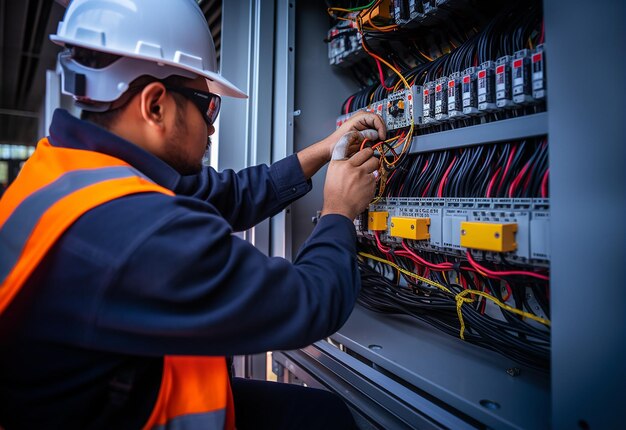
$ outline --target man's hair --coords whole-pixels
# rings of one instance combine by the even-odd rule
[[[164,79],[160,79],[147,75],[142,75],[131,82],[128,89],[115,101],[111,105],[109,110],[102,112],[96,112],[87,110],[83,110],[81,114],[81,119],[89,121],[98,125],[106,129],[110,129],[120,117],[128,103],[136,94],[142,91],[144,87],[153,82],[159,81],[172,86],[182,86],[191,79],[176,75],[171,75]],[[120,56],[79,47],[71,47],[72,58],[79,63],[90,68],[100,69],[106,67],[121,58]],[[185,107],[185,99],[181,94],[171,92],[178,109],[183,111]]]

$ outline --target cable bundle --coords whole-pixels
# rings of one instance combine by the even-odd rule
[[[452,336],[459,336],[465,341],[496,351],[509,358],[532,368],[545,371],[549,368],[550,321],[534,313],[533,307],[528,301],[527,289],[531,290],[543,313],[549,317],[548,285],[541,273],[517,271],[494,271],[474,262],[460,262],[438,254],[429,255],[430,261],[413,253],[407,245],[403,243],[404,251],[361,243],[359,249],[362,286],[359,303],[370,310],[391,314],[406,314],[426,323]],[[487,303],[495,304],[500,311],[500,318],[486,310]],[[541,324],[530,324],[531,320]]]
[[[448,197],[527,198],[548,197],[548,147],[546,138],[538,138],[511,143],[487,145],[426,153],[412,154],[389,176],[386,187],[385,197]]]

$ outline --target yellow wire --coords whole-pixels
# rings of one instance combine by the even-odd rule
[[[450,294],[453,294],[448,288],[436,282],[429,279],[416,274],[407,270],[388,260],[363,252],[359,252],[358,254],[363,257],[377,261],[388,265],[394,268],[404,274],[419,280],[430,285],[440,289]]]
[[[427,59],[432,62],[433,60],[434,62],[434,59],[424,53],[420,50],[417,51],[421,54],[421,55]]]
[[[400,79],[393,90],[396,91],[401,81],[409,92],[410,90],[410,85],[403,75],[392,65],[384,59],[375,54],[368,49],[365,42],[364,28],[373,28],[377,31],[385,32],[394,30],[399,27],[395,24],[378,27],[373,21],[372,16],[375,9],[381,4],[382,0],[377,0],[370,8],[363,10],[349,18],[336,16],[333,12],[348,13],[355,12],[350,10],[342,8],[327,8],[328,14],[338,19],[349,21],[356,23],[357,29],[362,37],[362,47],[366,53],[384,64],[392,70]],[[412,116],[409,130],[401,143],[400,142],[393,148],[394,150],[402,145],[402,150],[399,155],[395,155],[393,161],[386,160],[390,150],[385,151],[381,148],[381,157],[380,166],[386,165],[390,167],[396,165],[408,151],[411,145],[414,128],[414,120]],[[381,198],[385,188],[385,183],[381,181],[378,190],[378,195],[372,203],[377,202]],[[398,137],[385,140],[386,143],[396,141]],[[371,104],[374,94],[370,96],[370,104]],[[364,19],[370,21],[366,24],[363,23]],[[411,106],[415,102],[411,99]]]
[[[465,323],[462,315],[461,308],[464,303],[472,303],[476,299],[465,297],[468,295],[475,295],[480,296],[491,301],[501,308],[510,312],[535,321],[547,326],[551,326],[550,320],[546,319],[510,306],[500,301],[491,295],[479,290],[468,289],[462,291],[454,296],[456,303],[457,314],[460,324],[460,338],[464,340]],[[360,256],[389,265],[405,275],[412,277],[444,291],[450,294],[454,294],[448,288],[443,285],[409,271],[388,260],[363,252],[358,252]]]

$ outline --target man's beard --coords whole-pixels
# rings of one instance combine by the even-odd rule
[[[199,173],[202,169],[202,156],[198,159],[191,159],[190,155],[185,149],[184,143],[179,138],[173,138],[166,144],[166,162],[182,175],[190,175]],[[175,123],[175,133],[173,134],[179,136],[186,135],[187,127],[182,112],[178,111]],[[206,151],[208,151],[211,143],[210,137],[207,137],[207,142]]]

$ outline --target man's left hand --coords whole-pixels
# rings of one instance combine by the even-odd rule
[[[375,113],[360,111],[362,112],[358,112],[347,120],[334,132],[325,140],[329,146],[328,149],[329,160],[331,159],[335,146],[344,135],[353,132],[359,132],[372,129],[377,131],[379,140],[386,140],[386,127],[381,117]],[[358,146],[350,145],[344,157],[348,158],[359,150],[360,142]],[[363,135],[369,138],[370,137],[367,133],[363,133]]]

